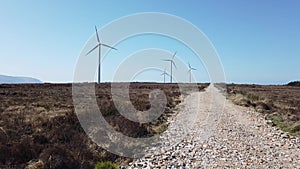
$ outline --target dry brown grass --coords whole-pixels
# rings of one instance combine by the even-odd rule
[[[110,153],[99,147],[88,138],[84,132],[75,114],[72,99],[72,84],[27,84],[25,85],[0,85],[0,168],[21,168],[39,166],[43,168],[62,168],[66,169],[71,168],[93,168],[94,164],[99,161],[110,161],[120,163],[126,159]],[[129,120],[120,115],[115,108],[111,98],[110,87],[110,83],[105,83],[100,87],[96,85],[96,94],[98,104],[102,113],[110,124],[117,130],[131,137],[147,137],[165,130],[165,122],[168,114],[172,113],[174,107],[181,102],[183,95],[190,91],[190,85],[185,85],[184,93],[180,93],[177,84],[135,83],[130,84],[130,98],[135,108],[141,111],[148,110],[150,104],[148,98],[150,92],[154,89],[160,89],[164,91],[167,97],[168,102],[167,107],[161,117],[154,122],[144,124],[140,124]],[[199,90],[205,87],[209,84],[199,85]]]
[[[239,105],[250,107],[254,107],[258,112],[265,114],[266,119],[272,120],[274,125],[280,128],[285,131],[289,132],[294,135],[300,135],[300,88],[293,86],[277,86],[271,85],[267,86],[257,85],[236,85],[232,84],[227,86],[227,90],[229,94],[229,98],[235,103]]]

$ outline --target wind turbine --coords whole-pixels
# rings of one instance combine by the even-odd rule
[[[170,79],[170,83],[172,83],[172,77],[173,79],[172,72],[172,66],[174,65],[176,69],[176,66],[174,60],[175,56],[177,52],[176,51],[173,55],[172,59],[167,59],[163,60],[166,61],[170,62],[171,66],[170,68],[171,68],[170,74],[171,72]]]
[[[168,77],[169,75],[166,71],[166,69],[164,69],[164,72],[160,75],[162,76],[163,74],[164,78],[164,84],[165,82],[165,78],[166,74]]]
[[[98,50],[99,53],[98,54],[98,84],[100,84],[101,80],[101,46],[104,46],[112,49],[117,50],[117,49],[113,47],[106,44],[100,42],[99,36],[98,33],[96,25],[95,28],[97,40],[97,42],[98,42],[96,46],[89,51],[86,55],[88,55],[93,51],[98,48],[99,52]]]
[[[190,63],[188,63],[189,69],[188,71],[189,75],[189,81],[191,84],[191,77],[193,69],[194,70],[198,70],[196,69],[192,67],[191,67]]]

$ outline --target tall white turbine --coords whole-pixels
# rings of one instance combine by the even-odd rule
[[[112,49],[117,50],[117,49],[113,47],[106,44],[100,42],[99,36],[98,33],[96,25],[95,28],[97,39],[98,44],[87,53],[86,55],[90,54],[91,52],[98,48],[99,51],[98,56],[99,54],[98,61],[98,84],[100,84],[101,80],[101,46],[104,46]]]
[[[170,70],[171,68],[170,74],[171,72],[170,79],[170,83],[172,83],[173,74],[172,73],[172,66],[174,65],[176,69],[176,66],[174,60],[175,56],[177,52],[176,51],[173,55],[172,59],[167,59],[163,60],[166,61],[170,62]]]
[[[188,72],[189,74],[189,81],[191,84],[191,78],[193,69],[194,70],[198,70],[192,67],[191,66],[189,62],[188,64],[189,68]]]
[[[166,71],[166,69],[164,69],[164,72],[160,75],[162,76],[163,74],[164,78],[164,84],[165,82],[165,78],[166,74],[168,77],[169,75]]]

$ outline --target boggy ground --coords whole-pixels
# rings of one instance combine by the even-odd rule
[[[0,90],[0,168],[62,168],[66,169],[71,168],[93,168],[96,162],[101,161],[111,161],[118,164],[128,160],[110,153],[98,146],[89,139],[83,130],[74,112],[74,108],[72,98],[72,84],[21,84],[17,85],[1,84]],[[121,116],[115,108],[111,98],[110,87],[110,83],[105,83],[100,86],[95,85],[97,101],[101,111],[107,121],[117,130],[131,137],[144,137],[163,132],[167,127],[164,122],[166,121],[168,114],[172,114],[174,107],[181,102],[186,92],[190,92],[190,88],[188,84],[184,85],[184,92],[181,93],[177,84],[137,83],[131,83],[129,87],[130,91],[130,99],[135,108],[141,111],[149,109],[150,104],[148,98],[150,92],[154,89],[159,89],[163,90],[167,97],[167,106],[164,112],[157,121],[140,125]],[[201,90],[209,84],[198,84],[198,89]]]
[[[264,114],[266,119],[269,120],[272,125],[276,126],[289,133],[293,135],[300,135],[300,87],[296,85],[241,85],[231,84],[227,85],[227,89],[230,99],[236,104],[248,107],[253,107],[259,112]]]

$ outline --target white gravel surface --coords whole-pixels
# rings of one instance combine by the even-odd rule
[[[149,150],[145,157],[135,160],[122,168],[134,169],[135,168],[163,168],[167,169],[176,168],[250,168],[257,168],[261,169],[270,168],[300,168],[300,142],[298,137],[292,137],[278,129],[267,124],[267,121],[258,113],[252,109],[235,105],[224,97],[215,86],[210,85],[205,92],[194,93],[188,96],[179,107],[178,114],[169,120],[169,128],[163,136],[163,144]],[[181,140],[176,140],[176,135],[181,135],[188,134]],[[183,126],[188,123],[187,127]]]

